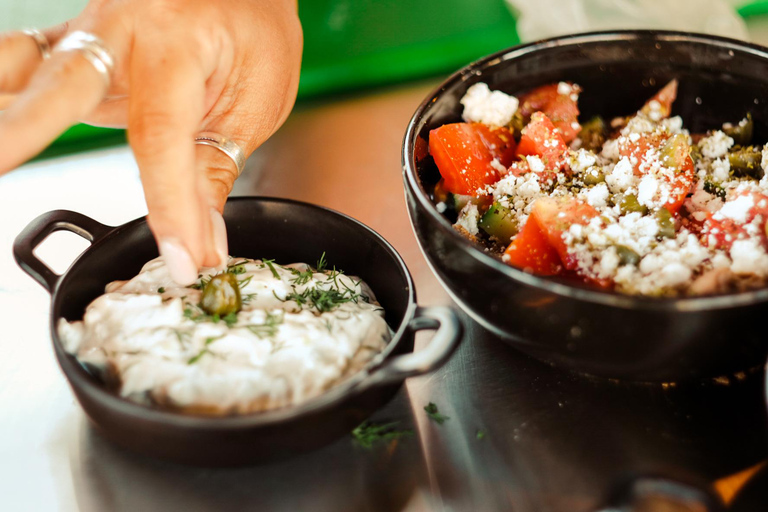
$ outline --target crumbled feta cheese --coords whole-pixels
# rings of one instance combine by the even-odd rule
[[[557,93],[561,95],[570,95],[573,91],[573,89],[571,85],[565,82],[559,82],[557,88]]]
[[[609,197],[609,191],[607,186],[603,183],[599,183],[599,184],[589,189],[587,193],[587,202],[592,206],[598,209],[605,208],[607,205],[607,201]]]
[[[699,147],[703,156],[710,159],[716,159],[724,156],[733,145],[734,143],[733,139],[720,130],[717,130],[709,136],[704,138],[699,141]]]
[[[768,255],[763,247],[759,238],[755,237],[742,240],[737,240],[733,242],[730,252],[730,256],[732,260],[731,270],[737,274],[755,274],[759,276],[764,276],[768,275]]]
[[[750,210],[754,207],[754,200],[752,195],[744,195],[736,198],[736,199],[726,202],[714,216],[715,219],[720,220],[726,218],[731,219],[739,223],[745,223]]]
[[[539,156],[533,155],[525,156],[528,163],[530,170],[536,173],[545,171],[545,166],[543,162]]]
[[[500,173],[504,174],[507,172],[507,168],[502,165],[498,158],[494,158],[491,162],[491,167],[492,167]]]
[[[470,235],[478,235],[479,231],[478,227],[479,215],[479,211],[476,205],[472,203],[468,203],[460,212],[456,224],[467,231]]]
[[[446,211],[447,207],[446,203],[441,201],[436,204],[436,208],[439,213],[443,213]]]
[[[716,181],[721,182],[727,181],[729,179],[730,165],[728,158],[720,158],[711,162],[711,172],[712,176]]]
[[[601,152],[601,156],[610,161],[614,162],[618,161],[620,157],[619,148],[619,143],[618,139],[610,139],[605,142]]]
[[[664,130],[672,134],[685,133],[687,134],[687,131],[683,129],[683,119],[679,116],[675,116],[665,119],[661,120],[660,124]]]
[[[477,83],[470,87],[459,102],[465,107],[462,115],[464,120],[472,122],[479,122],[493,126],[504,126],[508,124],[517,110],[519,105],[519,101],[516,97],[506,94],[500,91],[491,91],[486,83]]]
[[[605,179],[607,184],[611,191],[615,193],[624,191],[634,185],[635,179],[632,165],[628,157],[622,157],[614,167],[610,173],[606,175]]]
[[[638,185],[638,190],[637,199],[639,203],[648,207],[652,207],[656,206],[653,201],[656,194],[659,189],[659,183],[655,176],[651,174],[646,174],[640,181]]]

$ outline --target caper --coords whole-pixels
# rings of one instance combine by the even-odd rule
[[[586,171],[582,176],[582,180],[585,185],[589,186],[596,185],[605,181],[605,176],[597,167],[593,167]]]
[[[657,222],[658,229],[657,236],[661,238],[675,238],[675,224],[671,214],[667,209],[662,207],[657,211],[655,215]]]
[[[634,212],[638,212],[644,215],[648,212],[648,208],[640,203],[639,202],[636,195],[632,194],[621,194],[616,197],[616,203],[619,207],[622,213],[626,214]]]
[[[600,149],[606,140],[606,136],[608,131],[607,126],[601,116],[595,116],[583,124],[578,136],[582,143],[582,147],[588,150],[595,151]]]
[[[211,315],[216,315],[223,317],[230,314],[239,312],[242,307],[242,302],[239,284],[235,275],[229,272],[225,272],[212,277],[205,286],[202,293],[202,297],[200,305],[205,312]]]
[[[747,113],[745,118],[736,125],[724,126],[722,131],[733,139],[735,145],[745,146],[750,144],[752,140],[754,125],[751,113]]]
[[[754,146],[748,146],[746,147],[735,147],[728,155],[730,169],[734,176],[743,177],[751,177],[759,180],[764,174],[761,164],[762,158],[762,152]]]
[[[620,261],[620,265],[631,265],[636,266],[640,262],[640,258],[639,254],[630,248],[626,246],[622,245],[617,245],[615,249]]]

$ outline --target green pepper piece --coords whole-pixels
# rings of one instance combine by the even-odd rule
[[[526,122],[519,108],[513,115],[508,126],[513,135],[514,139],[519,142],[521,135],[522,130],[525,126]]]
[[[644,215],[648,212],[648,208],[645,206],[639,203],[636,195],[632,194],[618,194],[614,199],[619,206],[622,213],[627,214],[633,212],[638,212]]]
[[[491,206],[479,220],[478,225],[483,230],[489,235],[497,239],[503,244],[509,244],[512,237],[518,233],[519,226],[518,222],[513,213],[509,208],[505,207],[498,202],[494,202]]]
[[[605,176],[602,171],[597,168],[593,168],[585,172],[582,176],[582,180],[585,185],[589,186],[596,185],[600,183],[605,182]]]
[[[640,258],[639,254],[630,248],[626,246],[622,245],[616,245],[615,249],[620,261],[620,265],[631,265],[636,266],[640,262]]]
[[[212,277],[208,283],[204,286],[200,305],[203,310],[210,315],[217,315],[221,317],[239,312],[242,307],[242,302],[239,284],[235,275],[231,273],[225,272]]]
[[[597,151],[604,145],[608,131],[607,125],[601,116],[595,116],[583,124],[578,136],[582,143],[582,148],[593,151]]]
[[[726,192],[724,188],[720,185],[714,182],[709,180],[705,180],[703,187],[704,191],[708,193],[716,196],[724,200],[726,196]]]
[[[748,146],[744,147],[734,147],[728,155],[730,169],[733,175],[739,177],[748,177],[758,179],[763,178],[764,172],[761,164],[762,158],[762,152],[754,146]]]
[[[660,150],[660,159],[663,165],[673,169],[677,172],[681,171],[680,167],[683,162],[685,154],[691,150],[686,136],[682,134],[674,134],[665,143]]]
[[[754,125],[751,113],[748,112],[745,118],[737,124],[729,126],[723,126],[723,132],[733,139],[735,145],[746,146],[750,144],[752,140]]]
[[[675,224],[671,214],[666,208],[662,207],[655,213],[658,227],[657,237],[662,238],[675,238]]]

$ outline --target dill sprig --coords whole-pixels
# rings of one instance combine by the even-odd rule
[[[306,305],[317,310],[321,313],[333,311],[342,304],[356,300],[356,295],[350,294],[347,290],[341,291],[337,289],[309,288],[301,292],[294,291],[286,296],[285,301],[294,301],[302,308]]]
[[[430,402],[424,409],[427,413],[428,417],[440,425],[450,418],[446,416],[439,413],[438,407],[434,403]]]
[[[316,266],[316,270],[321,273],[325,271],[327,264],[326,258],[326,254],[327,253],[323,252],[319,260],[317,261]]]
[[[209,350],[208,346],[215,341],[222,337],[210,337],[205,339],[203,349],[197,354],[189,359],[188,358],[187,364],[190,365],[194,364],[200,360],[205,354],[209,354],[214,355],[214,353]]]
[[[245,264],[243,263],[239,263],[227,267],[226,272],[236,275],[242,274],[246,272]]]
[[[377,442],[394,440],[413,436],[413,430],[409,429],[397,430],[394,428],[401,422],[397,421],[381,424],[377,424],[366,421],[353,430],[352,433],[355,443],[364,448],[369,449]]]
[[[274,265],[274,259],[263,259],[262,261],[264,265],[268,266],[272,274],[275,278],[276,279],[281,279],[279,274],[275,268]]]
[[[215,323],[222,321],[229,327],[233,327],[237,322],[237,313],[232,312],[222,317],[218,314],[210,315],[198,307],[188,304],[187,304],[183,311],[184,317],[196,322],[209,321]]]
[[[273,337],[277,333],[279,325],[283,323],[285,317],[281,314],[277,314],[268,312],[264,321],[262,324],[251,324],[243,326],[260,338]]]
[[[287,269],[295,276],[290,282],[295,286],[301,286],[306,284],[311,281],[314,275],[314,271],[309,267],[303,271],[291,267]]]

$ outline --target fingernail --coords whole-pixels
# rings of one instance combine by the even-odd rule
[[[160,240],[159,245],[159,250],[169,271],[171,278],[178,284],[184,286],[192,284],[196,281],[198,274],[198,270],[191,256],[187,250],[179,240],[174,238],[165,238]]]
[[[219,266],[225,266],[228,262],[228,242],[227,238],[226,225],[220,212],[213,208],[211,208],[210,213],[213,232],[213,239],[215,250],[220,259]]]

